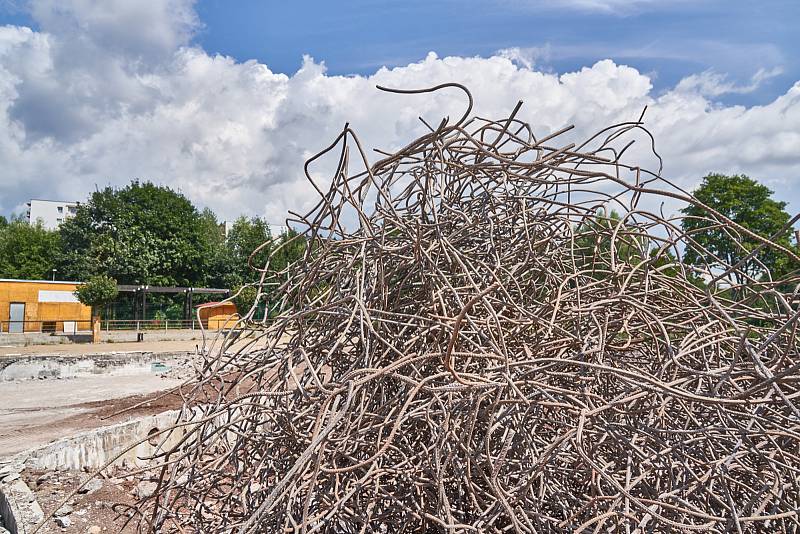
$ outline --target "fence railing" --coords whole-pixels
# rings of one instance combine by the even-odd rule
[[[106,331],[129,331],[162,330],[188,329],[192,330],[201,328],[201,322],[195,319],[186,320],[172,319],[152,319],[148,320],[101,320],[101,330]],[[208,328],[204,321],[203,328]]]
[[[201,329],[216,330],[232,328],[236,322],[237,318],[223,319],[213,319],[200,322],[196,319],[185,320],[177,319],[122,320],[101,320],[100,324],[102,332],[121,331],[145,331],[196,330]],[[91,320],[70,319],[64,320],[12,321],[0,321],[0,333],[43,333],[72,335],[77,334],[90,333],[92,327]]]
[[[65,320],[7,321],[0,321],[0,333],[43,333],[66,334],[77,334],[91,331],[91,320],[67,319]]]

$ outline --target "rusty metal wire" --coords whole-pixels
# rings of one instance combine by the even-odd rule
[[[797,277],[743,276],[742,264],[689,267],[679,260],[693,238],[681,230],[680,220],[651,210],[663,201],[700,203],[663,178],[624,161],[631,140],[652,141],[640,120],[609,126],[579,145],[561,142],[568,128],[537,139],[530,126],[516,118],[521,102],[501,121],[471,117],[471,95],[467,113],[455,124],[445,120],[402,148],[371,165],[356,134],[347,125],[332,144],[306,163],[307,175],[319,160],[338,156],[337,169],[314,209],[293,221],[308,245],[304,260],[273,277],[264,272],[262,288],[278,284],[282,314],[271,322],[242,321],[248,342],[216,339],[187,401],[180,443],[157,456],[158,491],[138,505],[134,519],[143,532],[671,532],[675,531],[794,532],[800,523],[800,438]],[[796,253],[755,235],[708,208],[708,216],[736,242],[744,235],[763,243],[745,259],[750,262],[767,246],[797,262]],[[426,91],[461,88],[447,84]]]

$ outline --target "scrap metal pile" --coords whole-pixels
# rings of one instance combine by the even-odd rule
[[[219,532],[668,532],[686,530],[794,532],[800,523],[800,437],[797,278],[773,280],[767,271],[755,277],[738,264],[690,268],[678,260],[693,238],[683,233],[679,219],[656,213],[661,201],[699,203],[662,178],[625,161],[630,140],[652,141],[639,120],[611,126],[579,145],[562,142],[567,129],[537,139],[529,125],[517,119],[519,104],[507,118],[491,120],[466,115],[456,122],[445,120],[406,146],[371,165],[354,132],[346,127],[330,147],[307,162],[307,173],[321,159],[339,156],[337,169],[315,208],[295,222],[307,244],[305,259],[263,282],[264,291],[279,283],[281,316],[268,322],[242,321],[252,339],[231,354],[229,341],[212,351],[186,403],[187,433],[178,446],[159,455],[158,491],[140,504],[136,520],[144,531]],[[749,232],[709,208],[708,216],[736,242]],[[763,238],[746,262],[768,247],[798,262],[794,252]],[[449,83],[426,91],[461,87]]]

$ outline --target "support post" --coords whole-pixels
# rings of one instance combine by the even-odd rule
[[[100,315],[93,309],[92,318],[92,343],[99,343],[100,341],[101,328],[100,319]]]
[[[193,288],[189,288],[188,293],[188,317],[191,323],[191,329],[194,330],[194,325],[193,302]]]

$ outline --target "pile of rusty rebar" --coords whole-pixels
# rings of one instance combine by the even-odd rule
[[[579,145],[562,142],[568,129],[537,138],[529,125],[517,119],[520,104],[505,119],[491,120],[471,116],[472,97],[462,119],[432,124],[425,134],[373,164],[349,126],[305,167],[310,178],[319,161],[339,161],[315,208],[292,223],[308,246],[304,259],[274,276],[264,273],[261,296],[282,295],[266,304],[280,315],[265,322],[258,303],[241,323],[244,334],[216,339],[185,404],[188,422],[171,432],[187,432],[180,442],[157,456],[158,491],[140,503],[135,519],[144,531],[219,532],[605,532],[744,531],[794,532],[800,523],[800,438],[797,276],[774,279],[766,269],[751,269],[765,249],[800,262],[775,236],[758,237],[708,207],[706,216],[735,243],[756,240],[761,246],[742,251],[736,266],[719,259],[691,266],[680,261],[686,248],[701,246],[682,230],[680,217],[659,214],[660,204],[700,203],[664,179],[627,161],[631,141],[652,142],[641,121],[613,125]],[[458,90],[455,83],[427,90]]]

